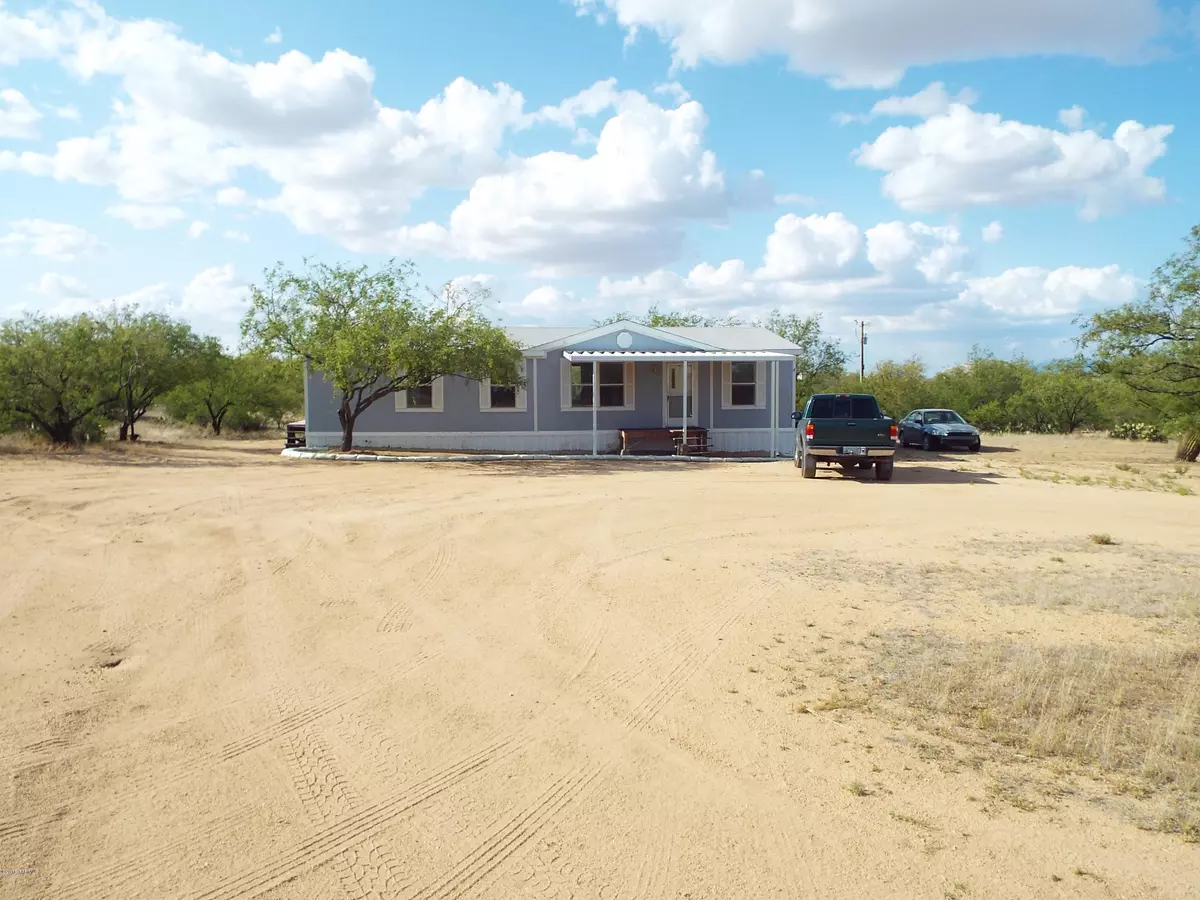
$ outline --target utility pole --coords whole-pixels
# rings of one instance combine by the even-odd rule
[[[860,383],[865,379],[865,347],[867,343],[867,337],[865,333],[865,320],[861,320],[857,322],[859,332],[860,358]]]

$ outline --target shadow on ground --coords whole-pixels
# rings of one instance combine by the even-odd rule
[[[34,458],[50,462],[68,462],[88,466],[192,469],[197,468],[231,468],[261,464],[280,457],[278,446],[241,446],[232,441],[210,447],[139,441],[131,445],[107,445],[89,447],[77,450],[51,451],[40,450],[13,454],[9,458]]]
[[[1003,476],[993,472],[967,471],[936,466],[930,466],[898,459],[891,482],[881,482],[876,479],[873,469],[844,471],[838,466],[825,467],[818,465],[818,478],[835,479],[863,484],[886,486],[892,484],[932,484],[947,485],[980,484],[993,485]]]

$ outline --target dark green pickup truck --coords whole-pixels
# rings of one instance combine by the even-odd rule
[[[837,463],[845,470],[874,467],[876,480],[887,481],[892,479],[896,449],[897,426],[893,420],[883,415],[874,396],[865,394],[815,394],[809,398],[803,411],[792,413],[796,429],[795,465],[802,470],[803,478],[815,478],[818,461],[830,465]]]

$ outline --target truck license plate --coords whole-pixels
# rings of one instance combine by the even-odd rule
[[[844,456],[867,456],[867,448],[863,447],[854,447],[843,447],[842,452]]]

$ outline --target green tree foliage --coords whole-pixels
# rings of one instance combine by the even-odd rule
[[[1200,225],[1193,227],[1184,248],[1155,271],[1144,299],[1094,315],[1088,322],[1082,337],[1083,344],[1096,347],[1098,366],[1146,396],[1152,397],[1180,436],[1177,457],[1194,462],[1200,455]]]
[[[689,327],[735,325],[742,323],[734,316],[710,316],[695,312],[662,310],[658,305],[654,303],[645,314],[619,313],[594,321],[597,326],[609,325],[622,321],[627,321],[651,327]]]
[[[120,390],[111,328],[105,321],[86,315],[69,318],[49,318],[32,315],[4,323],[0,329],[0,419],[7,417],[13,422],[32,424],[56,444],[78,444],[84,435],[94,431],[95,420],[119,398]]]
[[[796,358],[796,386],[798,403],[816,390],[820,384],[841,376],[845,369],[848,359],[846,353],[837,342],[829,339],[822,332],[820,314],[803,317],[796,314],[786,314],[774,309],[762,325],[784,338],[798,345],[801,349]]]
[[[279,428],[282,418],[301,409],[303,398],[302,371],[298,361],[277,359],[263,354],[228,355],[215,338],[204,339],[198,351],[191,379],[173,390],[165,397],[166,412],[172,419],[208,426],[217,437],[229,425],[241,430],[272,425]]]
[[[878,400],[881,408],[886,414],[897,420],[913,409],[932,405],[932,386],[926,375],[924,365],[919,359],[911,359],[905,362],[883,361],[874,367],[861,382],[857,373],[844,373],[836,385],[831,385],[830,389],[850,393],[864,392],[874,394]]]
[[[1072,433],[1081,427],[1100,425],[1103,420],[1103,404],[1106,397],[1107,380],[1089,371],[1084,361],[1079,358],[1052,363],[1040,370],[1027,374],[1017,395],[1018,402],[1023,401],[1037,410],[1050,431]]]
[[[197,361],[201,343],[188,324],[157,313],[139,313],[136,306],[113,309],[104,319],[109,334],[119,395],[110,409],[110,417],[119,424],[119,440],[137,440],[136,424],[164,394],[190,378]]]
[[[294,359],[305,359],[333,385],[345,451],[352,448],[355,422],[360,414],[378,400],[400,391],[424,385],[439,377],[459,375],[475,380],[489,379],[506,384],[520,383],[521,351],[500,328],[487,321],[478,307],[483,293],[465,293],[450,286],[428,300],[418,300],[413,291],[414,266],[390,262],[377,270],[310,263],[303,272],[291,272],[279,266],[266,272],[263,285],[251,287],[251,306],[242,323],[243,336],[254,348]]]

